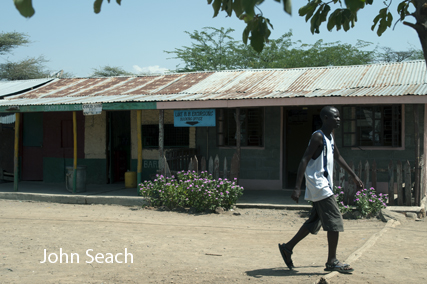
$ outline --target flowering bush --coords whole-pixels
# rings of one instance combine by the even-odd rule
[[[357,210],[361,213],[362,217],[371,216],[375,216],[382,208],[386,208],[387,196],[386,194],[379,193],[377,196],[375,189],[371,187],[370,189],[364,189],[356,193],[354,201]]]
[[[350,211],[352,211],[351,210],[350,206],[344,204],[344,193],[343,189],[339,186],[334,186],[334,193],[336,200],[338,204],[339,209],[342,214],[344,214]]]
[[[139,195],[150,198],[152,206],[165,206],[171,209],[179,207],[192,207],[198,211],[203,211],[207,209],[213,210],[218,207],[222,207],[229,210],[231,207],[243,193],[243,187],[237,185],[235,181],[223,179],[214,180],[210,174],[205,171],[198,174],[194,171],[182,171],[177,173],[177,176],[165,177],[162,175],[156,175],[155,181],[145,181],[139,185],[140,189]]]

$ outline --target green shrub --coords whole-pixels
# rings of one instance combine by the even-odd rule
[[[379,211],[383,208],[386,208],[387,196],[388,195],[380,193],[378,196],[373,188],[368,189],[364,189],[356,193],[354,201],[357,210],[361,213],[362,217],[371,216],[376,216]]]
[[[165,177],[162,175],[156,175],[155,181],[145,181],[139,185],[140,189],[139,195],[149,198],[152,206],[165,206],[170,209],[174,209],[178,207],[191,207],[198,211],[213,210],[218,207],[222,207],[229,210],[231,207],[243,193],[243,187],[237,185],[235,179],[234,181],[223,179],[214,180],[210,174],[205,171],[198,174],[193,171],[182,171],[177,173],[177,176]]]
[[[334,191],[333,191],[337,202],[338,204],[339,209],[342,214],[346,214],[346,213],[351,211],[351,207],[345,204],[344,203],[344,193],[343,189],[339,186],[334,186]]]

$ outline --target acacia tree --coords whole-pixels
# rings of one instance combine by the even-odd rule
[[[125,71],[123,68],[114,66],[104,65],[106,66],[104,66],[97,68],[93,68],[93,72],[92,73],[89,77],[105,77],[124,76],[129,76],[134,75],[133,73]]]
[[[0,63],[0,80],[19,80],[28,79],[45,78],[49,76],[50,72],[46,68],[45,63],[48,61],[42,56],[37,57],[30,57],[17,62],[14,62],[7,59],[5,63]],[[2,32],[0,35],[0,55],[4,55],[9,54],[17,47],[26,45],[30,42],[29,38],[26,34],[17,32]]]
[[[176,55],[172,58],[183,60],[184,67],[177,66],[177,72],[206,71],[212,71],[236,69],[294,68],[301,67],[356,65],[378,62],[398,62],[406,60],[420,59],[421,50],[411,48],[406,51],[395,51],[387,47],[380,48],[382,52],[371,43],[360,40],[354,45],[338,42],[325,43],[322,39],[312,44],[306,44],[299,41],[293,42],[292,37],[292,30],[277,39],[273,39],[266,43],[262,52],[257,52],[249,45],[245,45],[236,41],[230,34],[235,30],[231,29],[204,27],[203,31],[185,32],[192,40],[191,46],[184,46],[171,51],[164,51],[170,54]]]

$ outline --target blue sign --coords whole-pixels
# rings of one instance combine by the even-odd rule
[[[193,109],[189,110],[174,110],[174,127],[200,127],[215,126],[216,122],[215,109]]]

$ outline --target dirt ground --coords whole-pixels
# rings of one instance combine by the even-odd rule
[[[73,205],[0,200],[0,244],[0,283],[314,283],[327,273],[323,271],[327,253],[326,233],[322,231],[316,236],[309,236],[295,248],[293,258],[297,268],[290,272],[284,264],[277,247],[278,242],[287,242],[299,228],[308,213],[301,211],[257,209],[240,209],[224,214],[193,214],[143,209],[136,207],[97,205]],[[427,248],[425,237],[427,233],[427,222],[410,221],[391,229],[351,265],[356,269],[352,275],[339,275],[329,279],[329,283],[426,283],[427,273],[425,267]],[[345,220],[345,232],[340,235],[338,258],[344,260],[367,242],[370,237],[384,229],[385,222],[373,220]],[[43,263],[45,249],[50,259]],[[125,250],[132,255],[125,258]],[[68,254],[68,264],[64,255]],[[63,255],[60,263],[61,248]]]

